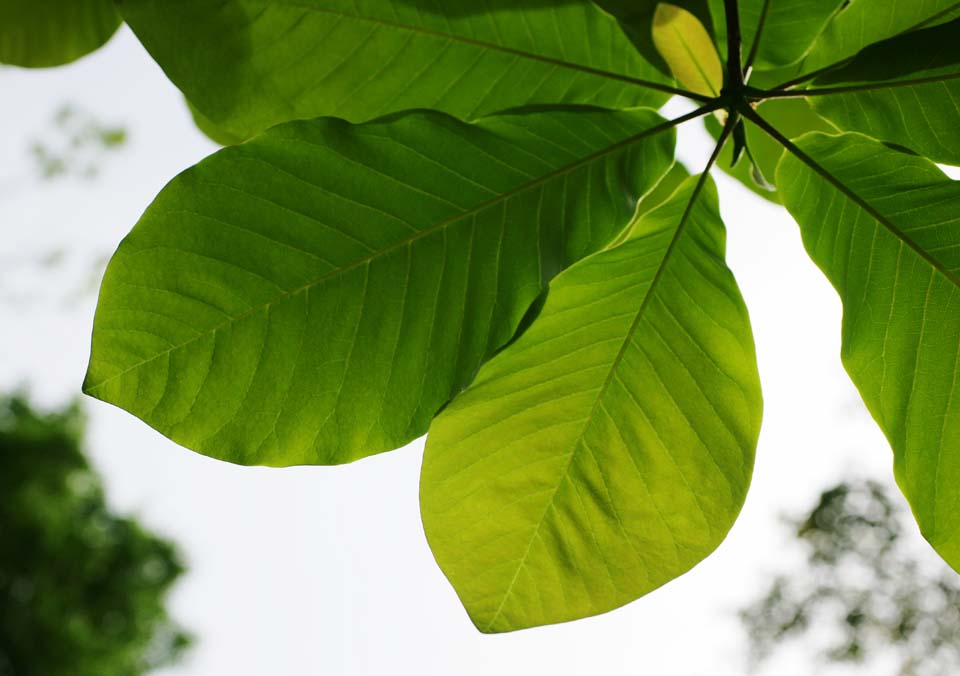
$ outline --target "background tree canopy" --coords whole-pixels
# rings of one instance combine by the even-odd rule
[[[0,676],[136,676],[177,661],[191,642],[190,635],[168,616],[164,603],[171,587],[185,569],[174,544],[145,530],[135,519],[114,515],[106,505],[101,483],[80,450],[84,421],[77,404],[47,415],[33,410],[22,396],[0,398],[0,634]]]
[[[949,676],[960,672],[960,585],[951,568],[916,548],[917,540],[909,537],[907,516],[882,483],[854,479],[824,490],[812,511],[799,518],[786,520],[807,553],[803,567],[790,575],[778,575],[761,597],[740,613],[748,635],[755,665],[793,639],[806,637],[826,662],[862,664],[873,673],[886,673],[876,658],[892,654],[899,664],[899,676]]]

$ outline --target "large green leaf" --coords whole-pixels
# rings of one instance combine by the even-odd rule
[[[761,398],[748,315],[734,280],[724,262],[725,236],[712,183],[705,181],[699,200],[693,177],[669,200],[637,221],[633,239],[579,262],[552,281],[543,310],[527,331],[481,369],[475,382],[433,421],[427,441],[421,480],[421,506],[425,532],[436,557],[479,630],[500,632],[598,614],[625,604],[687,571],[720,544],[741,508],[750,479],[761,414]]]
[[[945,17],[951,17],[960,4],[957,0],[852,0],[829,23],[817,39],[803,63],[805,71],[810,72],[848,59],[869,45],[925,25],[934,24]]]
[[[896,478],[910,502],[924,535],[950,564],[960,570],[960,294],[960,183],[951,181],[929,160],[893,151],[874,140],[858,134],[831,136],[815,133],[800,139],[800,150],[821,168],[819,172],[793,155],[785,155],[778,170],[778,183],[785,204],[798,221],[807,251],[837,289],[843,303],[843,363],[893,448]]]
[[[749,55],[762,21],[762,28],[754,62],[755,67],[762,69],[779,68],[796,62],[803,58],[827,23],[843,4],[845,0],[740,0],[739,5],[744,59]],[[717,30],[717,39],[721,52],[726,50],[726,31],[723,0],[710,0],[709,5],[714,24]]]
[[[907,34],[865,49],[848,66],[828,72],[814,81],[813,85],[823,91],[809,99],[817,112],[844,130],[859,131],[876,138],[902,145],[939,162],[960,165],[960,74],[960,19],[943,25]]]
[[[762,26],[754,64],[758,69],[779,68],[796,62],[803,58],[828,22],[844,4],[844,0],[743,0],[739,3],[745,56],[748,49],[752,50],[758,27]]]
[[[69,63],[99,48],[112,36],[121,22],[111,0],[1,0],[0,5],[0,62],[27,67],[50,67]]]
[[[630,82],[635,78],[668,81],[636,52],[616,21],[587,0],[502,2],[477,3],[473,0],[166,0],[125,0],[121,7],[124,17],[155,59],[204,116],[227,133],[244,138],[282,121],[331,115],[357,122],[409,108],[435,108],[466,119],[530,103],[589,103],[613,108],[661,104],[668,96]]]
[[[244,464],[340,463],[394,448],[424,433],[435,412],[469,382],[484,359],[510,339],[528,306],[558,271],[609,243],[630,221],[637,201],[672,165],[673,134],[653,111],[564,110],[508,114],[469,125],[441,113],[422,111],[356,126],[333,118],[283,124],[242,145],[224,149],[177,177],[161,192],[111,260],[101,290],[85,392],[129,410],[177,442],[211,456]]]

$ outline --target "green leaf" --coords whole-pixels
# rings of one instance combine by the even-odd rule
[[[236,145],[243,142],[245,139],[234,135],[217,126],[212,122],[190,102],[185,100],[187,106],[193,119],[195,126],[200,131],[210,140],[222,146]]]
[[[811,72],[844,61],[871,44],[890,38],[904,32],[936,23],[942,19],[951,17],[960,4],[957,0],[853,0],[836,15],[819,36],[804,61],[804,71]]]
[[[739,3],[745,56],[748,48],[752,50],[758,27],[762,25],[754,66],[759,69],[779,68],[795,63],[803,58],[828,22],[844,3],[844,0],[743,0]]]
[[[818,96],[812,91],[809,99],[816,111],[842,129],[863,132],[872,137],[901,145],[939,162],[960,165],[960,67],[960,20],[907,34],[865,49],[847,66],[826,73],[813,82],[814,88],[822,88]]]
[[[343,463],[399,446],[423,434],[435,413],[471,380],[480,364],[513,336],[524,313],[552,277],[569,264],[605,246],[630,222],[638,199],[672,166],[673,125],[645,110],[561,109],[503,115],[469,125],[437,112],[413,112],[358,126],[331,118],[283,124],[246,143],[221,150],[173,180],[158,196],[111,260],[101,288],[85,391],[130,411],[178,443],[211,456],[238,463],[275,465]]]
[[[843,4],[845,0],[740,0],[739,6],[744,58],[752,50],[758,29],[763,23],[754,63],[755,68],[763,70],[779,68],[795,63],[803,58],[827,23]],[[722,0],[711,0],[709,5],[713,23],[717,28],[717,45],[722,51],[726,49],[726,27],[724,17],[724,4]]]
[[[595,3],[617,19],[626,35],[630,38],[638,52],[661,73],[672,76],[670,69],[652,42],[653,22],[659,0],[594,0]],[[702,23],[709,34],[714,34],[713,17],[706,0],[674,0],[673,4],[690,12]]]
[[[723,68],[712,39],[704,26],[695,15],[680,7],[665,3],[658,3],[653,17],[652,39],[657,50],[679,83],[692,92],[713,97],[718,96],[723,85]]]
[[[114,33],[121,22],[111,0],[3,0],[0,4],[0,62],[25,67],[51,67],[69,63],[101,47]]]
[[[482,3],[484,11],[472,0],[146,0],[125,0],[121,7],[125,19],[169,77],[213,124],[242,139],[283,121],[329,115],[359,122],[408,108],[433,108],[467,119],[526,104],[584,103],[614,108],[662,104],[668,97],[637,80],[667,80],[639,55],[614,19],[586,0],[560,2]]]
[[[806,250],[831,281],[844,303],[842,362],[894,449],[894,471],[926,538],[953,567],[960,570],[960,350],[960,215],[955,207],[960,199],[960,183],[949,180],[931,161],[891,150],[877,141],[858,134],[831,136],[817,133],[803,137],[797,145],[823,169],[821,174],[793,155],[785,155],[776,174],[784,203],[800,224]]]
[[[626,604],[687,571],[718,546],[740,510],[750,480],[762,406],[752,338],[745,306],[724,260],[725,235],[712,182],[689,179],[671,199],[640,219],[631,240],[579,262],[552,281],[544,308],[525,334],[483,367],[473,385],[454,400],[431,425],[422,468],[421,507],[425,531],[433,553],[480,631],[500,632],[598,614]]]

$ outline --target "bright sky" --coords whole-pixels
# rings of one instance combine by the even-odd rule
[[[430,554],[420,524],[417,499],[422,442],[342,468],[246,469],[212,460],[178,447],[128,414],[91,399],[85,403],[92,417],[88,449],[106,481],[110,502],[180,543],[191,569],[172,597],[172,612],[201,639],[188,661],[163,676],[360,675],[473,676],[581,675],[734,676],[743,673],[744,641],[734,611],[753,598],[793,548],[776,517],[805,510],[821,490],[842,477],[889,475],[891,452],[863,410],[839,362],[840,305],[834,292],[803,251],[797,228],[787,214],[720,175],[722,211],[729,230],[729,259],[751,311],[766,403],[753,486],[740,520],[719,550],[689,574],[629,606],[597,618],[505,635],[485,636],[475,630]],[[27,384],[38,403],[53,407],[78,394],[87,359],[95,293],[76,296],[97,259],[113,250],[157,192],[173,176],[217,148],[193,128],[181,96],[124,27],[105,49],[68,67],[44,71],[0,70],[0,281],[0,391]],[[97,181],[65,180],[47,185],[34,180],[27,152],[29,140],[50,133],[54,111],[68,102],[106,122],[125,125],[131,134],[127,148],[106,159]],[[706,134],[692,124],[681,132],[681,158],[697,171],[710,151]],[[762,673],[787,676],[812,673],[809,664],[793,664],[788,653]],[[57,269],[27,265],[60,248],[66,257]]]

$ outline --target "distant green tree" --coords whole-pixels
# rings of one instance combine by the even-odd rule
[[[763,597],[740,613],[748,633],[755,667],[787,640],[805,635],[833,637],[822,647],[821,656],[827,661],[871,665],[870,674],[882,674],[869,663],[883,653],[897,657],[900,676],[948,676],[960,673],[960,590],[955,573],[934,556],[918,557],[905,538],[905,516],[883,486],[870,480],[840,484],[822,493],[816,507],[804,518],[789,521],[808,553],[804,572],[776,577]]]
[[[0,398],[0,629],[0,676],[135,676],[176,661],[190,644],[190,636],[168,617],[164,604],[169,588],[185,569],[173,544],[146,531],[134,520],[113,515],[105,503],[101,483],[80,450],[84,421],[76,404],[57,413],[39,414],[21,397]]]
[[[62,104],[53,116],[53,128],[46,131],[43,139],[35,139],[30,146],[30,152],[39,175],[46,180],[69,176],[75,176],[88,179],[96,177],[107,154],[123,148],[127,141],[127,131],[124,127],[104,123],[88,112],[79,109],[69,104]]]

